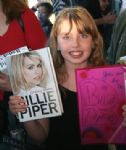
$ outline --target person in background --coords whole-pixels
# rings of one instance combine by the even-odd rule
[[[121,12],[126,9],[126,1],[124,0],[118,0],[120,3],[120,12]]]
[[[118,16],[121,10],[122,4],[122,2],[124,0],[111,0],[111,1],[112,10],[116,10],[115,11]]]
[[[118,16],[113,29],[111,40],[107,53],[107,60],[109,64],[115,64],[119,63],[120,57],[126,56],[126,18],[125,20],[126,16],[126,10],[124,10],[118,15],[120,16]]]
[[[49,37],[51,30],[53,24],[52,23],[50,20],[50,16],[52,15],[53,11],[53,6],[48,2],[40,2],[38,3],[30,9],[34,10],[33,11],[33,12],[37,12],[37,14],[38,20],[39,20],[42,27],[47,37]]]
[[[61,12],[64,8],[69,7],[79,6],[80,5],[81,6],[80,2],[83,0],[51,0],[53,8],[53,11],[56,16],[60,13],[60,10]]]
[[[44,3],[39,3],[37,7],[38,11],[38,14],[37,15],[42,27],[43,27],[43,29],[47,37],[49,37],[51,31],[52,25],[52,24],[49,18],[52,14],[53,12],[53,8],[51,4],[47,2],[42,2]]]
[[[3,55],[8,53],[20,47],[26,46],[31,49],[33,50],[45,47],[46,41],[47,43],[47,38],[43,30],[42,29],[40,24],[37,18],[33,12],[28,8],[27,1],[19,0],[0,0],[0,55]],[[1,72],[0,73],[0,86],[1,96],[0,109],[3,113],[4,122],[1,131],[4,133],[8,132],[8,120],[7,116],[8,106],[8,98],[10,94],[11,96],[11,88],[8,76]],[[27,129],[27,124],[30,124],[30,128],[28,128],[29,134],[31,133],[30,130],[32,128],[33,131],[34,127],[40,128],[40,126],[45,126],[38,132],[42,132],[47,136],[48,131],[48,127],[46,119],[44,119],[40,121],[32,121],[34,122],[30,123],[25,124]],[[24,28],[24,31],[23,31],[17,18],[19,17],[21,16]],[[5,149],[2,147],[0,147],[0,149]],[[2,143],[0,143],[0,146],[2,146]],[[0,125],[2,123],[2,119],[1,121]],[[36,135],[36,133],[33,134]],[[9,91],[10,91],[10,92],[6,92]]]
[[[115,22],[117,16],[115,10],[112,10],[111,1],[109,0],[85,0],[80,2],[80,5],[86,8],[90,13],[94,19],[99,31],[100,31],[101,34],[103,38],[104,44],[104,56],[106,57],[108,47],[110,43],[111,36],[113,28],[113,26]]]
[[[66,6],[65,2],[63,1],[65,0],[59,0],[61,1],[57,0],[51,0],[53,8],[53,11],[56,16],[58,15],[60,11],[64,9]]]
[[[79,116],[78,115],[77,95],[76,88],[75,71],[77,68],[98,67],[96,66],[106,65],[103,56],[103,42],[102,38],[99,33],[93,18],[91,16],[85,8],[79,7],[74,8],[66,8],[61,11],[57,17],[52,29],[49,40],[48,46],[50,47],[53,60],[58,82],[62,100],[64,112],[62,116],[58,117],[51,118],[49,119],[50,125],[49,134],[47,139],[45,142],[46,146],[46,150],[50,150],[54,149],[57,150],[72,149],[74,148],[78,150],[93,150],[91,149],[100,150],[108,150],[108,144],[85,145],[81,145],[80,142]],[[25,111],[27,107],[24,100],[19,97],[11,96],[10,98],[9,105],[11,112],[14,114],[21,111]],[[126,126],[126,105],[123,106],[124,125]],[[35,130],[38,131],[37,127]]]

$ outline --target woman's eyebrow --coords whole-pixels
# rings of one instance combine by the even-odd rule
[[[27,65],[23,65],[27,67],[28,66],[34,66],[34,64],[25,64]]]
[[[67,36],[71,34],[69,32],[65,32],[60,34],[62,36]]]

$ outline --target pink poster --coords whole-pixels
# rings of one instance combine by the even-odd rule
[[[107,143],[119,143],[126,144],[126,127],[123,127],[122,123],[123,119],[122,112],[122,105],[126,103],[125,92],[125,88],[124,75],[126,71],[123,67],[118,65],[119,66],[112,66],[100,68],[80,69],[76,71],[77,91],[78,95],[78,99],[79,117],[80,123],[81,143],[84,144],[88,144]]]

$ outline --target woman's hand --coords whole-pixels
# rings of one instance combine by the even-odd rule
[[[37,144],[42,144],[40,143],[44,142],[48,135],[49,127],[49,120],[47,119],[36,119],[38,120],[33,120],[24,122],[24,125],[25,129],[30,136],[34,139]],[[16,115],[19,111],[20,112],[26,111],[27,105],[24,99],[23,99],[19,96],[10,96],[9,105],[10,111],[14,114]]]
[[[124,104],[122,108],[123,110],[123,119],[124,117],[123,122],[124,126],[126,127],[126,103],[125,106]]]
[[[18,112],[22,112],[26,111],[27,105],[25,101],[26,100],[24,100],[19,96],[10,96],[9,105],[10,110],[13,114],[17,114]]]
[[[110,13],[106,14],[108,15],[103,16],[104,24],[114,24],[117,17],[116,14]]]

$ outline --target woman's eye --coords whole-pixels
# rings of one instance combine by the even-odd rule
[[[65,36],[62,38],[67,40],[71,38],[68,36]]]
[[[40,64],[38,64],[37,67],[40,68],[43,66]]]
[[[88,34],[84,33],[82,34],[81,35],[82,38],[87,38],[88,36]]]
[[[29,66],[28,69],[31,70],[33,69],[33,66]]]

